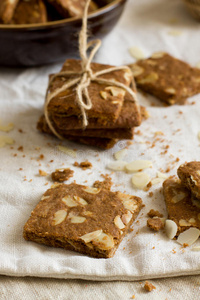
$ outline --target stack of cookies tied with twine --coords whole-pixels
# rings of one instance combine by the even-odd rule
[[[91,62],[101,45],[101,41],[98,39],[87,42],[87,20],[89,4],[91,0],[86,1],[82,23],[82,28],[79,35],[79,44],[80,60],[72,59],[66,60],[60,72],[49,76],[49,83],[47,89],[44,109],[44,113],[37,124],[37,128],[42,132],[54,135],[61,140],[66,139],[104,149],[108,149],[114,146],[117,141],[123,139],[132,139],[134,134],[134,127],[141,125],[141,109],[137,100],[135,84],[131,70],[126,66],[118,67]]]

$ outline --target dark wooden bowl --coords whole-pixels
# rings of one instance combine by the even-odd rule
[[[3,66],[13,67],[26,66],[36,66],[63,61],[67,58],[78,58],[78,34],[81,28],[82,20],[78,18],[70,18],[62,20],[49,22],[45,24],[25,25],[4,25],[0,24],[0,65]],[[124,6],[127,0],[115,0],[109,3],[88,16],[88,28],[91,35],[96,38],[103,38],[107,33],[111,31],[121,16]]]

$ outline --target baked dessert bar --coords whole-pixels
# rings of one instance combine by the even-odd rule
[[[82,17],[84,9],[86,2],[86,0],[48,0],[49,3],[52,4],[61,15],[66,18],[71,17]],[[98,7],[95,2],[91,1],[90,5],[89,6],[89,12],[95,11]]]
[[[46,7],[43,1],[44,0],[20,0],[17,5],[12,19],[11,22],[13,24],[30,24],[43,23],[47,22],[47,12]]]
[[[194,161],[187,163],[183,164],[178,168],[177,173],[183,185],[188,188],[191,192],[196,198],[200,199],[200,162],[198,161]]]
[[[191,227],[195,227],[200,229],[200,205],[199,200],[195,199],[191,194],[189,190],[184,186],[178,178],[175,177],[165,180],[163,184],[163,192],[168,213],[168,218],[172,220],[177,224],[178,228],[177,235],[178,235],[182,232]]]
[[[46,191],[41,200],[32,212],[30,217],[24,227],[24,238],[29,241],[44,244],[48,246],[59,247],[69,250],[76,251],[97,258],[108,258],[113,256],[120,243],[128,231],[131,225],[137,216],[142,207],[142,201],[140,198],[118,192],[112,192],[108,189],[104,188],[97,189],[73,183],[69,185],[59,184]]]
[[[191,67],[190,65],[178,59],[177,59],[166,53],[160,52],[153,54],[150,58],[137,61],[135,64],[129,65],[132,71],[135,78],[136,84],[138,88],[155,96],[169,105],[178,104],[183,104],[187,98],[196,94],[200,92],[200,69]]]
[[[1,0],[0,3],[0,21],[1,21],[6,24],[10,22],[14,14],[15,9],[19,0]]]
[[[96,82],[92,82],[88,88],[88,92],[90,96],[92,103],[92,108],[87,111],[87,115],[88,119],[92,118],[96,118],[98,123],[103,124],[115,121],[118,117],[121,111],[122,106],[124,101],[125,91],[122,89],[115,86],[109,86],[105,84],[101,84]],[[81,116],[81,112],[79,107],[76,102],[76,85],[70,88],[59,93],[57,96],[53,97],[48,106],[49,115],[54,114],[61,115],[66,117],[73,116]],[[81,60],[69,59],[64,64],[61,72],[69,71],[77,73],[77,75],[68,75],[55,77],[51,82],[50,86],[47,92],[47,95],[53,92],[62,86],[71,79],[76,78],[81,71]],[[133,78],[131,72],[129,68],[125,70],[114,71],[104,75],[98,77],[104,79],[117,81],[124,84],[129,87],[131,83]],[[94,72],[101,71],[109,68],[112,66],[95,63],[91,63],[91,67]]]

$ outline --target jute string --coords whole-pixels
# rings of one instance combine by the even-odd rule
[[[81,61],[81,72],[69,71],[62,71],[52,76],[49,82],[48,86],[45,100],[44,113],[46,121],[48,125],[51,130],[59,139],[64,139],[55,129],[50,119],[48,111],[48,106],[51,100],[62,92],[68,89],[73,86],[76,86],[76,102],[80,108],[82,117],[83,129],[87,127],[88,121],[86,111],[92,109],[92,102],[88,92],[88,88],[91,82],[96,82],[101,84],[112,85],[123,89],[131,95],[133,101],[139,106],[137,102],[136,93],[132,89],[128,87],[124,84],[113,80],[104,79],[99,77],[99,76],[119,70],[126,70],[129,68],[127,66],[113,67],[97,72],[93,73],[91,67],[91,63],[94,57],[101,45],[101,40],[97,39],[87,43],[87,27],[88,11],[89,5],[91,0],[87,0],[86,3],[83,15],[82,24],[82,28],[79,35],[79,50]],[[70,75],[78,77],[70,79],[59,88],[52,92],[49,91],[49,89],[53,80],[58,77],[70,77]],[[89,56],[86,54],[90,50]]]

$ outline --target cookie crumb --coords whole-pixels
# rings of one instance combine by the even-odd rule
[[[81,162],[80,164],[77,162],[76,161],[73,165],[77,167],[79,167],[83,170],[90,169],[92,168],[92,163],[91,163],[88,161],[83,161],[85,162]]]
[[[73,177],[74,171],[69,168],[64,168],[66,169],[58,169],[54,172],[52,172],[51,176],[53,181],[62,182],[66,181],[67,180],[71,177]]]
[[[154,289],[156,289],[156,287],[154,285],[147,281],[145,281],[144,289],[149,292],[150,292]]]
[[[47,172],[43,171],[44,170],[39,169],[39,175],[42,176],[47,176],[48,175]]]
[[[158,231],[164,228],[164,224],[160,218],[151,219],[151,218],[147,220],[147,227],[148,227],[153,230],[156,231]]]
[[[146,214],[151,218],[156,217],[161,217],[159,218],[163,217],[163,213],[162,215],[159,211],[152,209]]]

